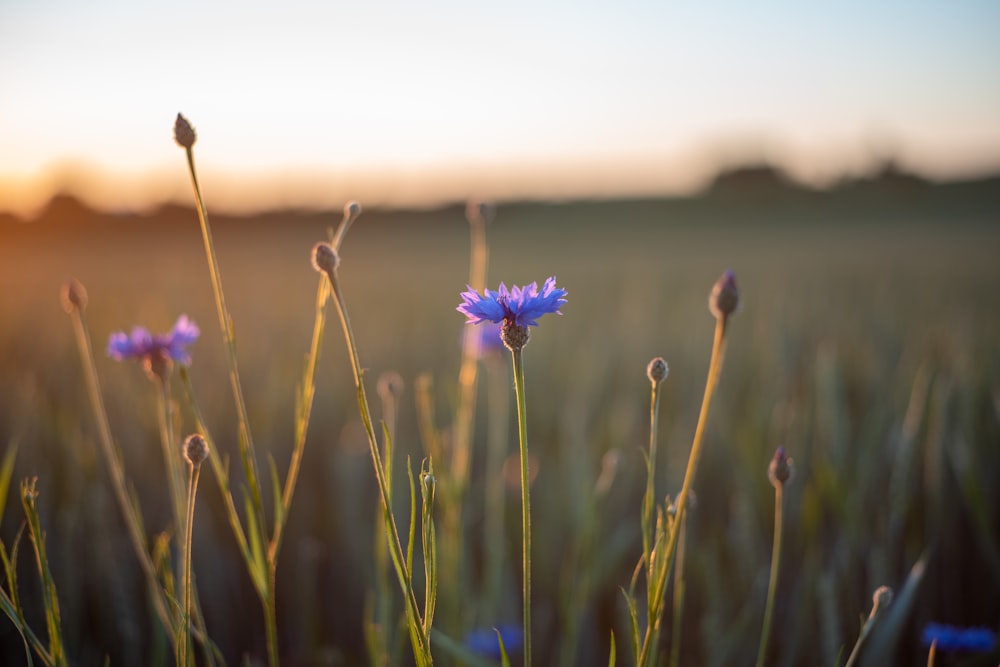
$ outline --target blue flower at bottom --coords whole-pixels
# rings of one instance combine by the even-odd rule
[[[566,303],[567,290],[555,287],[555,276],[547,278],[540,291],[536,281],[523,287],[515,286],[509,290],[504,283],[500,283],[498,291],[484,289],[484,295],[468,286],[468,291],[461,293],[463,301],[456,309],[467,316],[467,324],[476,324],[486,321],[497,323],[503,322],[521,327],[537,326],[537,319],[547,313],[561,314],[560,307]]]
[[[937,649],[946,652],[957,651],[974,652],[985,652],[991,650],[996,642],[996,636],[993,631],[985,627],[973,628],[964,628],[934,623],[928,623],[922,633],[921,640],[923,645],[928,646],[935,643]]]
[[[130,335],[120,332],[113,333],[109,338],[107,353],[113,359],[120,361],[129,359],[148,360],[155,356],[163,356],[185,365],[191,364],[191,357],[186,347],[197,340],[200,334],[199,328],[185,315],[181,315],[169,333],[153,335],[145,327],[135,327]]]
[[[478,628],[469,632],[463,640],[463,645],[471,652],[497,660],[501,659],[500,645],[497,633],[502,637],[504,648],[509,655],[520,650],[523,645],[523,630],[520,626],[509,624],[504,624],[494,628]]]

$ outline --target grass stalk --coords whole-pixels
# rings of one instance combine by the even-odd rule
[[[187,488],[187,499],[184,526],[183,554],[181,584],[182,594],[183,631],[178,634],[177,647],[177,663],[179,667],[186,667],[194,664],[191,649],[192,587],[192,571],[191,567],[193,534],[193,526],[197,488],[200,474],[200,461],[198,465],[190,464]]]

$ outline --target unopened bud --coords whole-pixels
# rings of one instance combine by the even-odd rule
[[[382,401],[387,401],[397,399],[402,395],[404,387],[404,383],[403,379],[399,373],[394,371],[388,371],[380,375],[377,382],[376,389]]]
[[[312,254],[312,265],[318,271],[332,275],[336,270],[339,264],[339,256],[330,244],[325,242],[320,242],[314,246]]]
[[[60,293],[60,299],[62,306],[66,313],[71,314],[74,312],[83,312],[86,308],[88,301],[88,295],[86,290],[82,283],[75,279],[71,279],[62,286]]]
[[[203,436],[199,434],[192,434],[187,437],[184,442],[183,453],[185,459],[195,468],[199,467],[208,455],[208,446]]]
[[[735,275],[731,270],[727,270],[717,281],[713,287],[709,299],[709,307],[712,314],[718,319],[724,318],[736,311],[739,304],[739,292],[735,280]]]
[[[188,149],[192,148],[196,140],[196,133],[188,120],[178,113],[175,123],[174,130],[174,137],[177,144],[184,148]]]
[[[768,467],[768,476],[772,485],[776,487],[782,485],[790,479],[794,471],[794,460],[786,456],[785,451],[783,447],[778,447]]]
[[[654,385],[657,385],[668,377],[669,369],[667,362],[661,357],[656,357],[650,361],[647,367],[647,376]]]

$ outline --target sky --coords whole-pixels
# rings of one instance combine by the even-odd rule
[[[173,118],[181,111],[199,132],[195,155],[208,204],[240,213],[277,206],[330,207],[354,198],[375,205],[427,205],[468,198],[631,196],[690,192],[704,185],[719,167],[766,159],[806,182],[822,186],[844,175],[865,174],[889,158],[932,178],[957,178],[1000,170],[1000,4],[994,0],[758,2],[605,0],[405,1],[306,2],[89,0],[0,0],[0,209],[26,215],[42,206],[54,191],[67,190],[98,206],[115,209],[146,209],[168,200],[190,203],[183,153],[172,141]]]

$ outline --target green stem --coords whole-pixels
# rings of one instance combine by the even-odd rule
[[[86,386],[99,435],[98,439],[111,477],[112,488],[126,524],[127,532],[135,553],[147,582],[147,586],[155,609],[165,630],[173,637],[176,633],[177,621],[171,612],[156,573],[156,569],[147,550],[145,536],[137,509],[129,495],[127,488],[125,474],[119,451],[114,443],[97,373],[91,341],[83,312],[78,310],[73,312],[71,317],[86,380]]]
[[[164,460],[176,531],[183,531],[185,512],[185,493],[182,478],[180,449],[174,445],[173,424],[171,405],[171,395],[168,374],[161,378],[157,378],[153,381],[159,388],[160,409],[159,413],[161,446]]]
[[[717,319],[710,363],[704,395],[681,492],[677,498],[675,519],[670,526],[664,565],[657,571],[653,594],[648,601],[649,606],[656,610],[653,614],[654,622],[647,626],[637,663],[643,667],[655,664],[657,640],[662,619],[662,605],[669,572],[673,561],[682,518],[686,510],[690,489],[696,474],[703,447],[705,430],[712,399],[717,386],[723,363],[725,346],[726,315]]]
[[[775,522],[772,553],[772,559],[764,618],[760,645],[756,663],[756,667],[763,667],[770,637],[781,556],[783,516],[783,484],[778,482],[775,486]]]
[[[231,316],[225,302],[221,276],[207,213],[203,200],[196,172],[192,148],[187,147],[185,151],[192,182],[201,229],[221,328],[228,354],[230,382],[238,414],[240,451],[261,536],[267,534],[264,518],[260,484],[255,453],[249,423],[248,413],[239,376],[234,329]],[[275,662],[270,667],[277,667]]]
[[[369,408],[363,380],[363,371],[361,367],[356,344],[340,285],[335,270],[327,273],[344,333],[356,387],[360,414],[367,435],[381,501],[383,515],[386,525],[386,535],[398,580],[406,602],[408,625],[412,646],[417,664],[421,666],[431,664],[429,633],[424,631],[420,611],[412,585],[412,579],[390,504],[391,493],[386,482],[385,472]]]
[[[655,476],[657,452],[659,400],[659,382],[653,381],[651,391],[650,414],[650,433],[649,454],[647,464],[647,485],[643,503],[642,526],[643,552],[647,570],[647,599],[649,599],[654,579],[654,564],[652,560],[655,498]],[[647,610],[648,614],[648,625],[652,625],[654,609],[650,605]]]
[[[512,350],[513,370],[518,418],[520,453],[520,463],[522,502],[522,545],[523,601],[524,667],[531,667],[531,602],[530,567],[531,559],[530,488],[528,451],[526,421],[526,410],[522,350]]]
[[[675,565],[673,611],[673,626],[672,630],[670,663],[671,667],[679,667],[680,662],[680,649],[682,638],[682,623],[685,592],[684,575],[685,549],[687,521],[687,513],[681,519],[680,535],[678,542]]]
[[[200,472],[200,466],[189,465],[189,472],[187,502],[184,526],[183,559],[182,572],[182,602],[183,624],[182,632],[178,633],[177,646],[177,663],[179,667],[186,667],[194,662],[191,651],[192,583],[192,576],[191,565],[195,503],[197,488]]]

